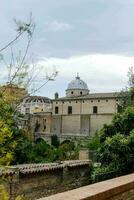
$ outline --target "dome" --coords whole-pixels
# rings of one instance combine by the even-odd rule
[[[87,84],[82,80],[80,78],[77,73],[77,77],[72,81],[68,84],[68,87],[66,91],[66,96],[69,97],[77,97],[82,95],[84,96],[89,94],[89,92]]]
[[[76,90],[74,89],[79,90],[88,90],[88,87],[86,83],[82,80],[81,80],[79,76],[77,74],[77,78],[76,76],[75,80],[71,81],[68,85],[67,91],[68,90]]]
[[[50,99],[46,97],[36,96],[31,96],[27,97],[25,100],[24,98],[24,103],[51,103],[51,100]]]

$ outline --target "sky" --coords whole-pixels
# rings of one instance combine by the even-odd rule
[[[1,26],[0,37],[0,48],[1,48],[16,35],[14,19],[25,21],[27,20],[31,12],[36,26],[29,54],[32,55],[37,68],[41,71],[38,78],[39,81],[34,83],[35,88],[44,82],[46,74],[51,75],[51,74],[55,68],[59,73],[55,80],[48,83],[35,94],[51,97],[52,98],[55,92],[58,92],[60,96],[64,96],[68,83],[73,80],[78,72],[82,80],[83,80],[87,83],[91,93],[98,92],[110,92],[119,91],[127,85],[127,74],[129,67],[134,66],[134,0],[63,0],[3,0],[5,1],[0,0],[0,22]],[[1,82],[6,80],[7,72],[1,61],[0,63],[0,72]],[[22,48],[25,39],[18,48]],[[8,54],[7,52],[3,52],[3,55]],[[7,60],[10,60],[7,55]]]

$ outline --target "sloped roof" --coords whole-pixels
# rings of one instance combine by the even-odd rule
[[[75,99],[73,100],[78,99],[96,99],[111,98],[116,98],[120,95],[119,94],[118,92],[115,92],[111,93],[92,93],[84,96],[80,96],[74,97],[75,96],[70,97],[66,97],[68,96],[56,99],[55,100],[55,101],[62,100],[70,100],[71,98],[71,100]]]

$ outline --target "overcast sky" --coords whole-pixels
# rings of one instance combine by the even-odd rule
[[[129,67],[134,66],[134,0],[9,0],[0,0],[0,48],[14,37],[16,33],[15,30],[14,17],[18,20],[27,20],[27,19],[31,11],[36,25],[36,27],[30,53],[34,56],[34,60],[42,67],[42,76],[45,76],[47,70],[47,74],[51,74],[54,64],[59,72],[59,74],[54,82],[50,82],[41,89],[37,94],[52,97],[55,92],[59,92],[60,96],[64,96],[67,85],[76,75],[79,71],[80,76],[88,85],[90,92],[107,92],[118,91],[127,85],[127,72]],[[1,79],[6,76],[4,70],[1,70]],[[3,68],[1,63],[0,67]]]

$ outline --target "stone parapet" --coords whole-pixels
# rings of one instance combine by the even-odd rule
[[[61,193],[44,198],[38,200],[41,200],[83,200],[134,200],[134,174],[130,174],[130,175],[123,176],[105,181],[94,184],[93,184],[69,191]]]
[[[76,188],[85,185],[89,184],[90,178],[90,171],[91,161],[87,160],[81,160],[83,161],[77,160],[69,160],[71,161],[66,161],[54,163],[36,164],[26,164],[13,166],[6,168],[1,168],[0,171],[1,176],[3,175],[8,178],[7,179],[7,188],[8,192],[10,195],[10,199],[14,199],[16,196],[20,195],[24,196],[24,199],[28,200],[32,200],[50,195],[60,192],[67,191],[67,190]]]

